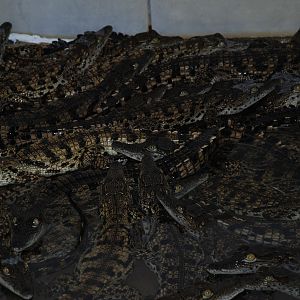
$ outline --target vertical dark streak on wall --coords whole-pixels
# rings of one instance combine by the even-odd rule
[[[152,31],[152,24],[151,9],[151,0],[147,0],[147,5],[148,15],[147,13],[148,17],[148,31]]]

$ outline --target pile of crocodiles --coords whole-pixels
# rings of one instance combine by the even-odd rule
[[[12,24],[5,22],[0,27],[0,225],[1,244],[0,299],[92,299],[115,300],[162,299],[274,299],[279,296],[300,299],[300,56],[300,31],[291,37],[226,39],[220,34],[184,38],[162,36],[153,31],[130,36],[114,32],[111,26],[79,35],[71,42],[59,40],[50,44],[34,44],[9,41]],[[138,276],[136,263],[143,263],[145,272],[155,277],[156,291],[148,294],[133,281],[143,281],[144,273]]]

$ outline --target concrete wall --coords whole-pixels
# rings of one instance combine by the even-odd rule
[[[96,30],[106,25],[113,25],[115,31],[125,32],[132,34],[147,30],[148,23],[147,16],[147,0],[0,0],[0,22],[8,20],[13,24],[13,32],[26,33],[31,33],[49,36],[73,36],[88,30]]]
[[[300,26],[300,0],[0,0],[0,23],[7,20],[13,23],[13,32],[32,33],[53,36],[73,36],[86,30],[96,30],[105,25],[112,24],[115,30],[131,34],[148,30],[148,13],[151,13],[152,27],[164,35],[183,35],[187,36],[218,32],[228,35],[268,35],[289,34],[295,32]]]
[[[300,26],[300,0],[167,0],[152,0],[151,4],[152,8],[152,19],[153,27],[163,34],[170,35],[178,34],[181,35],[193,35],[219,32],[225,35],[258,35],[283,34],[294,33]]]

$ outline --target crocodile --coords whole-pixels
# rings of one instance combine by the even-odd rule
[[[141,79],[144,78],[144,82],[140,89],[143,90],[150,90],[158,84],[171,84],[182,80],[193,83],[200,79],[209,70],[229,73],[231,78],[244,79],[245,73],[251,78],[257,78],[265,81],[271,75],[278,70],[283,70],[293,64],[300,57],[292,50],[287,48],[285,49],[274,49],[270,50],[264,49],[260,49],[256,51],[245,50],[237,53],[235,52],[222,51],[208,55],[202,55],[189,57],[185,57],[171,60],[166,63],[155,65],[149,65],[148,70],[141,75]],[[260,65],[263,60],[267,66]]]
[[[89,129],[79,127],[67,131],[63,129],[51,132],[39,132],[28,135],[19,131],[10,131],[10,134],[5,135],[11,145],[1,153],[2,158],[2,185],[10,183],[19,180],[23,181],[41,175],[48,176],[93,165],[102,168],[106,168],[111,160],[110,156],[105,156],[106,152],[110,154],[116,154],[115,150],[131,155],[136,155],[144,146],[155,154],[157,145],[151,145],[147,146],[150,137],[151,142],[151,134],[138,130],[138,129],[131,131],[130,128],[122,129],[122,126],[116,128],[105,125]],[[199,133],[199,128],[197,122],[182,130],[180,127],[175,131],[169,131],[165,132],[165,138],[160,138],[161,142],[166,141],[167,143],[160,143],[161,150],[168,150],[172,154],[158,163],[160,163],[165,172],[171,172],[178,177],[180,173],[184,176],[191,175],[197,171],[202,164],[200,154],[206,146],[211,144],[213,147],[206,148],[213,151],[220,138],[209,141],[213,137],[215,129],[210,129],[203,135]],[[286,121],[284,116],[289,117],[289,122],[294,113],[297,121],[297,111],[292,110],[287,112],[283,110],[280,122]],[[167,138],[181,146],[172,155],[174,148]],[[143,143],[147,140],[146,144],[134,145],[121,144],[117,142],[128,142]],[[269,120],[267,124],[266,119],[262,118],[263,125],[270,125]],[[188,168],[193,168],[186,174],[181,173],[186,173]],[[272,121],[272,113],[268,118]],[[172,164],[177,166],[171,170]],[[20,173],[24,178],[18,178]],[[279,112],[273,116],[277,118]],[[199,158],[193,162],[198,154]],[[189,147],[181,147],[184,145]]]
[[[40,266],[45,273],[46,270],[45,261],[50,260],[53,262],[62,260],[77,247],[81,229],[81,218],[78,212],[70,203],[68,195],[59,189],[59,185],[52,184],[46,180],[22,187],[15,185],[15,192],[5,199],[10,202],[10,208],[14,217],[12,221],[11,236],[11,246],[15,252],[23,256],[23,257],[29,265],[31,270],[33,269],[38,270]],[[33,251],[33,255],[29,254]],[[30,258],[30,263],[27,259]]]
[[[78,262],[74,276],[75,285],[64,287],[65,291],[56,298],[61,299],[83,299],[88,295],[92,295],[96,299],[109,299],[114,296],[115,289],[119,281],[126,276],[131,269],[133,261],[131,252],[130,237],[131,218],[132,200],[128,184],[124,176],[124,172],[119,164],[113,164],[108,171],[101,188],[100,203],[99,202],[100,220],[92,226],[96,226],[94,229],[94,237],[90,246],[85,251]],[[123,288],[119,286],[119,289],[127,292],[126,299],[140,299],[138,292],[134,292],[131,288]],[[120,299],[125,296],[120,295]]]
[[[205,249],[212,247],[217,248],[221,251],[219,259],[233,246],[231,238],[217,245],[209,243],[213,240],[212,234],[208,234],[209,230],[199,236],[195,237],[186,225],[190,224],[183,214],[180,219],[175,222],[168,216],[169,211],[164,204],[165,201],[173,198],[181,199],[187,192],[208,178],[199,175],[196,181],[194,179],[180,183],[182,194],[178,194],[178,190],[173,191],[162,171],[157,167],[149,154],[143,157],[140,172],[138,186],[139,194],[138,198],[139,204],[144,216],[141,220],[141,239],[140,243],[144,252],[140,255],[145,261],[147,266],[156,273],[160,284],[160,288],[155,298],[156,299],[168,294],[175,290],[180,290],[186,285],[195,280],[204,278],[205,271],[205,266],[211,259],[211,250]],[[181,230],[178,226],[177,222],[185,227],[186,231]],[[210,237],[210,242],[207,241],[206,234]],[[214,233],[219,232],[218,230],[214,230]],[[164,201],[160,201],[163,197]]]
[[[298,254],[290,249],[286,248],[259,247],[249,245],[251,246],[242,247],[235,252],[231,254],[228,258],[222,261],[211,264],[206,268],[209,273],[214,274],[245,274],[254,273],[258,272],[261,268],[284,268],[292,272],[299,273],[300,269],[299,260]]]
[[[251,43],[247,49],[233,51],[227,48],[221,36],[215,36],[216,42],[213,47],[204,49],[201,38],[185,41],[178,38],[164,39],[152,32],[144,37],[116,39],[117,49],[112,55],[105,52],[114,47],[114,41],[108,38],[95,65],[100,61],[107,60],[98,90],[84,92],[74,96],[52,99],[54,90],[40,98],[33,98],[38,107],[32,112],[14,112],[11,116],[7,111],[1,121],[1,163],[9,175],[1,182],[8,183],[20,180],[36,179],[41,173],[48,176],[87,167],[108,168],[114,159],[107,155],[117,150],[153,167],[155,171],[154,186],[148,183],[141,188],[147,191],[140,194],[142,210],[146,215],[142,222],[145,231],[150,231],[146,238],[149,253],[145,257],[151,269],[156,270],[161,284],[160,296],[184,287],[189,278],[202,277],[204,264],[194,265],[203,258],[199,243],[205,234],[217,241],[208,232],[225,228],[224,237],[237,237],[248,242],[279,245],[287,241],[298,248],[299,231],[297,219],[299,215],[295,209],[291,215],[291,209],[297,208],[296,170],[298,158],[297,135],[291,140],[291,131],[298,132],[299,108],[283,107],[297,104],[280,99],[282,94],[297,92],[297,85],[292,85],[292,90],[274,76],[279,71],[294,70],[299,60],[295,38],[288,45]],[[139,300],[140,294],[121,283],[132,267],[131,236],[131,228],[135,222],[132,213],[131,187],[118,167],[113,166],[104,182],[100,205],[100,212],[103,228],[92,237],[94,243],[80,246],[74,257],[75,262],[82,255],[77,265],[79,273],[66,285],[67,290],[58,284],[58,289],[71,299],[77,296],[85,298],[85,289],[102,299],[112,297],[114,292]],[[44,242],[51,238],[51,228],[37,235],[28,230],[33,239],[29,244],[27,235],[14,246],[17,251],[24,251],[33,272],[41,274],[50,267],[45,260],[51,261],[53,251]],[[191,213],[184,205],[198,205],[199,200],[189,199],[187,203],[173,195],[167,181],[173,186],[175,179],[187,179],[208,166],[210,161],[215,168],[205,182],[192,193],[202,195],[201,204]],[[73,191],[64,194],[63,184],[54,189],[52,184],[46,184],[41,194],[39,184],[45,184],[38,179],[36,189],[23,199],[38,198],[42,204],[44,195],[52,195],[57,211],[62,204],[57,205],[57,200],[74,208],[71,200]],[[236,131],[217,128],[227,123],[233,129],[246,127],[237,135],[238,142],[231,145],[229,158],[225,155],[225,168],[218,168],[218,162],[222,162],[222,157],[214,156],[222,144],[223,137],[234,136]],[[245,209],[239,200],[247,193],[246,186],[255,189],[257,180],[265,184],[260,190],[266,196],[267,208],[261,202],[256,210],[249,197]],[[95,271],[89,272],[89,259],[100,263],[99,255],[107,250],[106,244],[111,251],[103,270],[103,277],[95,279],[97,287],[90,280],[95,278]],[[284,172],[286,188],[276,180],[282,175],[264,167],[270,161],[274,167],[280,161],[295,172]],[[122,268],[122,274],[106,274],[120,253],[125,255],[126,262],[116,266]],[[247,91],[233,87],[244,78],[258,82],[258,88]],[[14,220],[14,245],[22,231],[17,230],[19,224],[36,225],[36,218],[30,215],[28,224],[23,219]],[[77,217],[75,235],[66,259],[73,256],[71,249],[76,249],[82,218]],[[289,205],[282,216],[275,215],[273,204],[282,205],[281,194]],[[275,128],[266,128],[277,119],[281,123],[294,123],[285,127],[282,134]],[[111,232],[117,231],[122,242],[119,248],[112,249]],[[232,182],[240,188],[228,204],[226,194]],[[33,206],[32,212],[43,225],[45,211],[39,216],[40,210]],[[191,251],[192,262],[183,257],[185,246]],[[211,248],[220,253],[223,241],[219,241]],[[37,251],[44,248],[47,253],[44,258],[40,253],[31,253],[32,248]],[[181,227],[193,234],[194,238],[181,234]],[[160,242],[166,245],[162,253],[157,253]],[[193,267],[198,269],[188,275],[185,270]],[[156,159],[157,169],[153,165],[149,153]],[[175,253],[181,257],[180,262],[174,262]],[[255,168],[263,169],[255,178]],[[113,283],[107,286],[103,281],[112,279]],[[50,103],[40,109],[41,104],[51,99]],[[160,223],[172,220],[178,221],[171,224]],[[45,181],[54,183],[56,179],[49,178]],[[83,195],[89,191],[88,187],[82,190]],[[279,190],[272,187],[274,183],[278,184]],[[83,256],[81,250],[86,247],[87,251]],[[133,51],[132,58],[124,58]],[[122,198],[120,211],[117,203]],[[123,55],[117,54],[123,46]],[[255,140],[253,146],[247,142]],[[113,59],[112,69],[108,66]],[[216,44],[220,49],[214,52]],[[258,158],[258,165],[252,162]],[[119,225],[119,219],[126,224]],[[145,103],[147,110],[142,112]],[[206,200],[212,194],[214,198]],[[260,157],[261,152],[266,159]]]
[[[24,215],[24,211],[20,212],[15,212],[13,215],[12,225],[13,229],[11,231],[11,246],[16,253],[21,252],[31,247],[40,240],[42,236],[46,233],[47,229],[47,224],[44,218],[44,216],[37,212],[35,207],[31,207],[30,211],[26,210],[26,212]]]
[[[205,38],[204,39],[205,41]],[[209,40],[209,39],[208,38],[208,40]]]
[[[86,219],[89,218],[89,225],[92,218],[97,219],[96,225],[99,226],[98,215],[93,216],[94,208],[98,201],[97,188],[104,175],[102,171],[93,171],[89,170],[56,177],[49,179],[42,179],[34,184],[30,183],[23,185],[14,185],[13,188],[4,188],[2,194],[4,199],[10,206],[14,217],[12,231],[12,241],[11,245],[22,257],[35,279],[34,288],[34,293],[37,298],[40,292],[40,288],[51,274],[58,272],[63,273],[65,269],[75,264],[83,253],[92,242],[92,236]],[[45,288],[45,285],[42,291],[49,291],[47,288],[48,280]],[[47,226],[47,231],[41,228]],[[38,240],[37,238],[37,232],[40,232]],[[32,219],[34,224],[34,230],[32,227]],[[88,192],[91,197],[86,197]],[[39,231],[37,224],[39,223]]]
[[[162,233],[164,232],[163,230]],[[167,228],[166,230],[168,230]],[[175,231],[176,233],[176,230]]]
[[[224,128],[216,129],[218,128],[208,128],[207,130],[203,130],[202,134],[196,135],[196,137],[185,143],[184,146],[178,148],[169,155],[162,158],[157,161],[158,167],[162,169],[164,173],[171,178],[182,179],[197,172],[206,162],[209,156],[213,153],[221,139],[223,132],[225,132]],[[139,159],[143,158],[145,154],[151,154],[151,152],[146,148],[131,147],[130,145],[113,143],[113,147],[116,146],[116,150],[135,158]]]
[[[28,265],[18,256],[17,256],[8,248],[0,246],[0,260],[1,264],[0,279],[0,285],[12,292],[14,294],[24,299],[32,299],[33,295],[33,292],[31,275],[28,269]]]
[[[285,279],[281,285],[281,278],[271,284],[267,284],[256,280],[262,278],[260,274],[248,278],[243,283],[243,287],[239,287],[239,277],[231,278],[229,282],[225,277],[221,280],[226,282],[225,291],[219,286],[213,290],[218,297],[211,299],[231,299],[245,290],[272,291],[279,291],[287,293],[293,296],[299,296],[299,292],[297,289],[299,281],[292,277],[287,280]],[[148,213],[151,206],[150,212],[158,217],[157,208],[153,205],[153,201],[160,199],[159,193],[164,193],[167,198],[167,189],[164,177],[158,169],[152,170],[156,167],[151,162],[150,156],[144,156],[142,163],[142,169],[140,185],[144,187],[146,194],[141,194],[140,200],[145,201],[143,206]],[[184,259],[174,253],[163,256],[162,261],[159,260],[159,255],[150,258],[146,258],[148,265],[162,276],[162,282],[160,292],[161,296],[169,293],[178,288],[177,284],[184,281],[185,272],[182,265],[179,273],[176,273],[177,267],[176,261],[184,263]],[[159,239],[153,250],[160,248],[159,253],[163,253],[166,251],[172,251],[172,239],[166,237],[174,231],[169,224],[162,232],[162,225],[157,225],[160,231],[156,231],[154,240]],[[205,291],[207,292],[208,288],[198,290],[199,286],[197,283],[196,288],[192,287],[186,288],[182,294],[182,286],[179,290],[179,295],[159,298],[160,299],[199,299],[199,296]],[[189,276],[193,276],[195,269],[195,263],[191,263],[193,264],[189,269]],[[197,249],[191,243],[188,249]],[[147,243],[148,247],[152,242],[150,238]],[[175,271],[162,271],[169,268]],[[196,254],[196,257],[200,258],[199,255],[201,252]],[[168,265],[170,259],[173,262]],[[163,202],[160,203],[166,208]],[[176,251],[180,251],[177,246]],[[187,298],[192,294],[192,298]],[[182,245],[182,241],[178,244]],[[187,257],[191,258],[191,254]],[[201,273],[197,275],[201,277]],[[226,295],[222,294],[226,291]],[[162,240],[159,236],[162,235]],[[207,299],[213,295],[211,294]],[[148,164],[152,164],[152,167]],[[212,291],[212,287],[209,290]],[[202,266],[204,265],[202,261]]]
[[[215,199],[216,203],[222,211],[232,212],[237,215],[256,217],[261,219],[278,221],[279,220],[294,221],[299,220],[299,189],[298,166],[293,158],[288,156],[289,149],[285,149],[284,143],[281,147],[281,138],[286,138],[291,141],[293,136],[295,136],[295,145],[297,145],[297,137],[300,129],[291,125],[288,127],[280,127],[266,130],[263,137],[258,137],[252,141],[251,139],[246,136],[239,143],[232,145],[216,158],[216,163],[219,169],[216,176],[210,178],[211,182],[212,192],[208,194],[211,199]]]
[[[126,58],[120,61],[117,65],[113,65],[111,70],[104,73],[102,81],[97,86],[86,91],[80,92],[76,95],[57,99],[45,107],[40,108],[39,104],[35,110],[17,112],[16,111],[11,114],[6,113],[1,118],[1,124],[3,128],[7,127],[22,127],[24,131],[31,132],[35,129],[36,131],[46,129],[50,130],[60,128],[66,126],[70,123],[75,127],[71,122],[82,121],[95,115],[108,113],[116,110],[116,108],[121,104],[110,95],[122,85],[126,85],[126,82],[137,72],[142,72],[143,68],[147,65],[152,56],[151,52],[147,51],[141,53],[133,58]],[[95,122],[91,124],[95,125]]]
[[[80,132],[80,129],[76,132],[65,137],[58,132],[53,138],[45,138],[38,142],[21,147],[17,153],[10,154],[11,159],[3,157],[1,163],[2,174],[1,175],[1,186],[15,182],[23,182],[31,178],[36,178],[41,175],[46,176],[50,176],[63,173],[81,168],[91,167],[96,168],[107,168],[114,158],[107,154],[111,152],[112,133],[120,141],[134,138],[138,142],[145,142],[147,135],[139,130],[132,131],[126,130],[105,128],[95,129],[87,134],[85,131]]]
[[[111,141],[114,135],[117,139],[122,137],[124,131],[125,136],[130,136],[143,135],[146,137],[145,133],[139,133],[139,130],[133,130],[133,135],[129,129],[121,130],[124,125],[119,128],[111,128],[105,124],[101,126],[97,126],[88,131],[83,128],[73,129],[75,133],[69,132],[65,133],[64,129],[52,133],[47,131],[44,135],[40,132],[32,133],[29,136],[25,134],[20,136],[20,142],[19,139],[20,131],[17,131],[19,135],[15,136],[10,129],[10,134],[3,134],[12,146],[10,146],[11,150],[4,150],[0,156],[14,157],[12,160],[8,159],[8,162],[3,161],[3,169],[11,170],[7,173],[19,173],[14,170],[19,168],[21,172],[25,171],[33,173],[49,175],[74,169],[81,165],[80,161],[85,157],[85,151],[89,153],[97,153],[101,153],[103,146],[106,151],[111,151]],[[4,175],[3,182],[9,182],[14,175]],[[30,142],[31,138],[33,140],[38,139],[35,143]],[[173,137],[170,132],[172,138],[178,139],[177,134]],[[135,138],[135,142],[138,142],[138,136]],[[22,138],[25,145],[22,146]],[[14,159],[16,162],[14,165]]]
[[[61,133],[66,133],[77,130],[75,128],[81,128],[87,131],[93,130],[93,127],[102,128],[110,127],[131,128],[140,128],[144,130],[160,130],[161,126],[165,130],[172,130],[172,126],[178,126],[178,122],[185,124],[192,124],[200,120],[204,113],[204,109],[197,97],[179,97],[173,105],[169,101],[162,105],[157,104],[149,106],[149,111],[146,106],[143,113],[139,108],[128,112],[122,110],[108,114],[104,116],[100,116],[95,119],[73,122],[70,124],[61,124],[58,118],[49,116],[45,113],[45,117],[43,117],[43,111],[41,111],[39,116],[34,114],[27,117],[21,116],[10,120],[6,119],[1,122],[1,148],[4,149],[10,145],[12,146],[33,141],[51,136],[52,131],[54,136],[58,130]],[[66,116],[67,114],[61,114],[60,118]],[[172,113],[172,108],[176,109]]]
[[[57,178],[47,179],[47,181],[51,181],[51,185],[46,185],[40,181],[39,186],[45,186],[45,190],[51,190],[53,195],[57,195],[58,194],[57,190],[70,191],[71,193],[70,195],[73,199],[74,202],[75,200],[79,206],[80,204],[80,209],[83,209],[82,204],[80,199],[86,199],[85,201],[90,201],[90,199],[98,199],[96,192],[92,198],[87,198],[87,193],[90,193],[90,187],[97,185],[97,173],[102,174],[97,171],[84,171],[79,172],[74,172],[67,175],[58,176]],[[110,299],[108,295],[112,295],[116,297],[117,294],[120,293],[120,297],[124,297],[125,294],[129,300],[132,294],[133,299],[140,299],[137,293],[130,288],[124,287],[124,285],[113,284],[107,287],[103,287],[103,290],[98,293],[100,293],[96,298],[99,296],[102,299]],[[95,227],[96,233],[98,235],[97,231],[99,230],[99,225],[105,227],[99,231],[106,233],[106,226],[108,227],[109,233],[112,227],[111,223],[114,219],[106,223],[105,221],[108,217],[111,218],[110,211],[106,211],[110,206],[105,202],[100,204],[101,208],[100,209],[100,215],[103,215],[103,219],[104,223],[97,221],[99,217],[98,214],[92,213],[87,220],[88,227],[93,226]],[[28,262],[30,269],[34,274],[38,274],[41,276],[49,271],[49,267],[47,261],[47,257],[41,257],[39,263],[35,262],[35,258],[38,254],[33,253],[29,257],[31,258]],[[71,285],[71,289],[75,289],[77,283],[76,278],[71,279],[67,279],[64,274],[63,277],[59,280],[63,282],[61,282],[51,283],[51,285],[47,280],[47,284],[50,285],[50,293],[56,292],[58,296],[56,297],[60,297],[65,298],[61,294],[65,292],[64,289],[66,288],[61,286],[64,281],[64,284]],[[77,260],[73,257],[75,254],[71,252],[71,257],[60,258],[63,262],[56,264],[56,268],[61,268],[68,262],[69,265],[71,261]],[[83,257],[83,264],[89,264],[91,259],[93,261],[97,261],[99,258],[99,256],[94,257],[99,250],[102,243],[96,243],[96,250],[91,250],[93,254],[93,258],[92,256],[86,263]],[[95,246],[95,239],[94,241],[95,236],[91,234],[89,244],[84,243],[84,249],[89,249],[89,247],[93,247],[91,249]],[[81,183],[85,185],[85,184],[89,184],[89,186],[78,193],[79,192],[72,188]],[[104,247],[107,247],[107,238],[101,234],[98,238],[101,242],[104,237],[105,241]],[[114,181],[111,183],[110,181],[106,184],[114,185],[120,183]],[[174,236],[179,234],[176,229],[177,228],[173,228]],[[96,210],[94,208],[91,210],[86,210],[85,208],[84,215],[89,211],[91,212]],[[85,283],[84,287],[86,287],[86,284],[93,284],[89,281]],[[88,277],[89,273],[88,275],[84,270],[83,274]],[[132,204],[127,208],[132,210]],[[54,248],[53,247],[49,249],[53,253]],[[104,196],[106,189],[101,192]],[[41,284],[46,284],[42,279],[41,280]],[[28,226],[27,223],[23,223],[23,226]],[[56,201],[61,201],[61,199],[58,195],[58,200]],[[79,292],[80,294],[84,293],[83,290]],[[78,260],[78,254],[76,251],[76,256]],[[113,175],[116,176],[116,172],[114,171]],[[187,240],[187,244],[192,243]],[[37,292],[39,295],[39,291],[35,291],[35,295]],[[197,252],[193,253],[196,257]],[[70,291],[66,292],[69,296]],[[125,188],[123,185],[120,187]],[[55,227],[60,225],[56,224]],[[160,233],[163,234],[164,230]],[[58,187],[54,187],[58,184]],[[34,191],[33,194],[37,194]],[[93,289],[96,287],[90,287]],[[106,180],[103,184],[105,185]],[[113,171],[114,166],[112,166]],[[109,178],[109,173],[107,178]],[[132,221],[129,223],[132,224]],[[93,219],[97,219],[93,221]],[[53,240],[55,241],[55,237]],[[123,233],[123,226],[122,231]],[[118,211],[115,212],[118,213]],[[77,292],[78,296],[78,290]],[[94,226],[93,224],[94,221]],[[88,271],[91,272],[93,271]]]
[[[0,277],[0,285],[8,290],[24,299],[32,299],[33,291],[31,281],[31,277],[30,273],[28,269],[28,265],[24,262],[20,256],[12,251],[12,240],[11,236],[12,232],[11,225],[11,221],[12,213],[10,212],[8,203],[1,199],[0,206],[0,262],[1,266]]]
[[[298,299],[300,294],[299,285],[299,277],[290,276],[292,274],[281,270],[277,274],[275,270],[269,271],[265,270],[260,273],[241,275],[229,275],[228,278],[220,277],[209,278],[205,281],[199,281],[192,285],[186,287],[175,294],[173,294],[160,298],[160,300],[173,300],[186,299],[190,300],[195,299],[207,299],[218,300],[233,299],[244,291],[279,291]]]

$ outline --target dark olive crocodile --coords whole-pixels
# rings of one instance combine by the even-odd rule
[[[201,222],[201,218],[205,217],[203,210],[207,215],[211,214],[220,226],[239,236],[248,243],[256,243],[265,245],[282,246],[289,242],[289,247],[296,249],[299,247],[299,226],[297,210],[299,195],[297,172],[298,165],[290,161],[287,156],[283,154],[278,156],[278,151],[274,150],[270,152],[270,147],[276,147],[275,145],[266,143],[265,148],[246,146],[238,143],[233,146],[233,154],[237,160],[232,160],[225,156],[218,156],[216,161],[221,163],[221,165],[228,165],[219,173],[215,174],[211,173],[208,181],[191,193],[202,193],[201,201],[193,202],[192,198],[184,206],[189,205],[193,206],[193,213],[188,215],[200,214],[196,218],[197,222]],[[282,193],[276,196],[277,192],[280,192],[282,176],[277,173],[286,171],[280,167],[280,163],[287,166],[286,173],[283,176],[286,183],[289,186],[286,191],[289,195],[286,199],[286,203],[281,203],[280,199],[284,200]],[[284,208],[283,215],[278,214],[273,206],[275,201]],[[265,194],[261,193],[267,188],[271,188],[270,192]],[[214,182],[214,178],[221,178],[223,180]],[[261,158],[251,157],[254,153]],[[265,155],[268,162],[264,162],[264,156]],[[196,211],[194,205],[199,206]],[[276,180],[278,175],[281,180]],[[242,189],[239,185],[243,185]],[[248,206],[248,210],[244,208]],[[224,179],[224,186],[222,182]]]
[[[148,142],[141,144],[151,137],[147,131],[127,128],[123,129],[122,125],[115,127],[107,126],[93,127],[88,130],[80,127],[69,130],[60,130],[52,132],[39,132],[30,136],[16,131],[16,137],[8,135],[11,145],[1,153],[3,157],[1,164],[2,174],[2,184],[27,180],[40,175],[48,176],[90,166],[106,168],[112,159],[107,154],[115,153],[111,146],[116,145],[116,150],[127,154],[136,153],[144,146],[154,153],[158,151],[154,148],[158,146],[172,155],[161,160],[159,164],[168,174],[172,173],[174,177],[191,175],[199,169],[205,160],[205,156],[214,151],[219,142],[224,137],[213,128],[208,130],[201,129],[202,133],[198,131],[197,122],[183,130],[169,131],[162,135],[161,142],[155,146]],[[263,128],[275,122],[279,123],[290,122],[298,122],[298,109],[286,109],[250,121],[255,127],[251,131]],[[174,147],[171,142],[167,142],[168,138],[181,146],[172,154]],[[140,146],[121,144],[116,142],[130,142],[140,143]],[[213,138],[214,130],[217,134],[217,138]],[[164,139],[167,143],[161,143]]]
[[[250,242],[254,242],[263,244],[280,245],[288,243],[291,247],[296,249],[300,246],[298,244],[299,238],[299,227],[296,222],[285,222],[283,221],[279,223],[255,220],[251,222],[247,217],[242,216],[238,218],[230,215],[229,217],[218,215],[216,217],[219,224],[223,225],[238,236]],[[151,184],[150,186],[148,182],[148,187],[152,193],[147,193],[142,199],[146,199],[145,208],[149,210],[149,207],[153,207],[154,200],[159,200],[163,206],[168,212],[179,224],[184,226],[191,233],[198,238],[202,235],[194,232],[198,229],[194,226],[194,221],[181,214],[185,211],[178,209],[166,192],[166,183],[163,175],[158,175],[162,172],[154,166],[150,162],[146,163],[149,159],[147,154],[143,159],[143,163],[146,164],[144,168],[145,178],[149,179]],[[205,219],[204,224],[198,228],[202,231],[206,221]],[[147,172],[150,172],[147,178]],[[201,222],[201,217],[199,221]]]
[[[13,218],[12,231],[12,246],[17,252],[22,251],[21,255],[28,265],[29,270],[38,280],[34,283],[35,295],[40,293],[40,287],[48,277],[56,272],[63,272],[78,261],[83,252],[87,249],[92,237],[91,232],[88,227],[86,218],[89,218],[89,228],[93,217],[98,228],[99,219],[98,214],[93,216],[93,212],[97,211],[97,187],[104,176],[103,172],[93,171],[85,171],[48,179],[43,179],[37,182],[33,185],[28,183],[26,185],[14,186],[14,189],[3,189],[2,195],[4,200],[10,204]],[[85,198],[80,194],[84,192]],[[44,287],[43,292],[48,290]],[[44,295],[40,297],[48,297]]]
[[[1,268],[0,275],[0,282],[1,286],[9,290],[9,291],[23,299],[31,299],[33,296],[33,290],[32,286],[31,275],[29,271],[28,266],[21,258],[21,257],[16,255],[8,248],[1,246],[0,249],[0,264]]]
[[[186,299],[190,300],[199,299],[224,300],[233,299],[238,295],[245,291],[279,291],[291,296],[295,297],[295,299],[299,299],[300,295],[299,282],[300,278],[298,276],[294,277],[289,273],[284,271],[278,272],[274,271],[265,271],[257,274],[239,275],[233,275],[228,278],[219,277],[215,278],[210,278],[205,281],[200,281],[183,289],[176,294],[173,294],[159,299],[164,300],[173,300]]]
[[[299,298],[299,288],[298,290],[299,279],[289,275],[288,279],[279,277],[275,280],[271,271],[264,274],[260,274],[250,277],[244,277],[245,281],[241,280],[239,277],[227,279],[223,277],[222,283],[213,281],[209,284],[197,284],[182,290],[179,289],[179,294],[168,297],[164,297],[161,299],[199,299],[199,294],[201,299],[231,299],[245,290],[274,291],[281,291]],[[163,176],[159,175],[160,171],[157,169],[152,170],[151,164],[145,162],[150,159],[146,155],[143,161],[144,167],[141,174],[141,182],[144,188],[147,193],[139,196],[144,203],[145,210],[149,212],[149,207],[155,208],[153,202],[162,196],[158,196],[162,193],[167,197],[166,190],[166,183]],[[169,274],[166,278],[162,277],[167,282],[162,285],[163,288],[160,291],[163,295],[175,289],[180,282],[183,284],[185,274],[183,265],[178,269],[182,270],[176,275],[177,266],[176,261],[181,262],[180,255],[174,253],[169,257],[166,253],[161,262],[155,264],[159,259],[158,255],[150,260],[150,267],[154,264],[156,272],[164,274],[163,268],[165,263],[168,264],[164,267],[170,268]],[[159,253],[164,253],[164,251],[171,251],[171,240],[167,238],[172,231],[170,225],[166,229],[168,233],[161,231],[157,231],[157,235],[154,240],[162,235],[162,239],[158,244],[162,247]],[[189,275],[192,276],[196,265],[194,260],[193,267],[189,267]],[[272,276],[272,283],[266,283],[265,279]],[[157,216],[159,209],[154,209],[151,213]],[[178,222],[183,225],[188,224],[181,218]],[[274,266],[274,260],[270,259],[270,264],[273,262],[272,266]],[[196,249],[195,246],[190,245],[191,249]],[[156,248],[157,250],[159,245],[154,244]],[[168,265],[169,259],[173,262]],[[184,245],[181,241],[179,245]],[[171,258],[176,258],[174,262]],[[150,246],[152,241],[148,242]],[[199,254],[195,257],[199,258]],[[163,226],[158,224],[158,227]],[[191,255],[188,256],[191,260]],[[208,295],[209,290],[211,293]]]
[[[138,291],[125,284],[126,277],[131,272],[134,258],[142,258],[157,276],[160,287],[155,298],[178,292],[174,299],[230,299],[246,290],[279,291],[299,297],[297,262],[293,256],[299,249],[299,81],[299,32],[290,39],[227,40],[219,34],[185,40],[178,37],[164,37],[152,31],[131,37],[113,33],[109,26],[101,33],[87,33],[60,47],[42,46],[31,60],[33,66],[24,67],[28,58],[26,52],[18,70],[6,54],[7,70],[16,68],[14,72],[1,72],[3,80],[1,99],[4,109],[1,117],[0,156],[0,184],[23,183],[0,188],[4,207],[1,211],[1,236],[11,237],[11,245],[21,256],[34,276],[34,298],[47,299],[142,299]],[[265,264],[254,267],[255,273],[246,275],[211,277],[209,285],[203,284],[211,263],[216,261],[221,264],[244,243],[254,247],[270,245],[275,249]],[[44,75],[38,69],[47,66],[46,83],[36,78]],[[113,163],[119,159],[129,162],[123,168]],[[98,47],[88,47],[89,41],[99,40]],[[130,158],[142,161],[140,176],[137,170],[138,163]],[[286,253],[281,249],[288,243],[289,247]],[[280,267],[281,276],[273,272]],[[287,252],[291,257],[280,260]]]
[[[299,273],[300,271],[300,262],[298,253],[286,247],[284,248],[277,247],[277,248],[272,247],[250,246],[252,245],[242,247],[235,252],[231,254],[228,258],[222,261],[214,263],[208,266],[207,269],[210,273],[215,274],[244,274],[255,273],[262,268],[277,268],[279,267],[284,268],[292,272]]]

